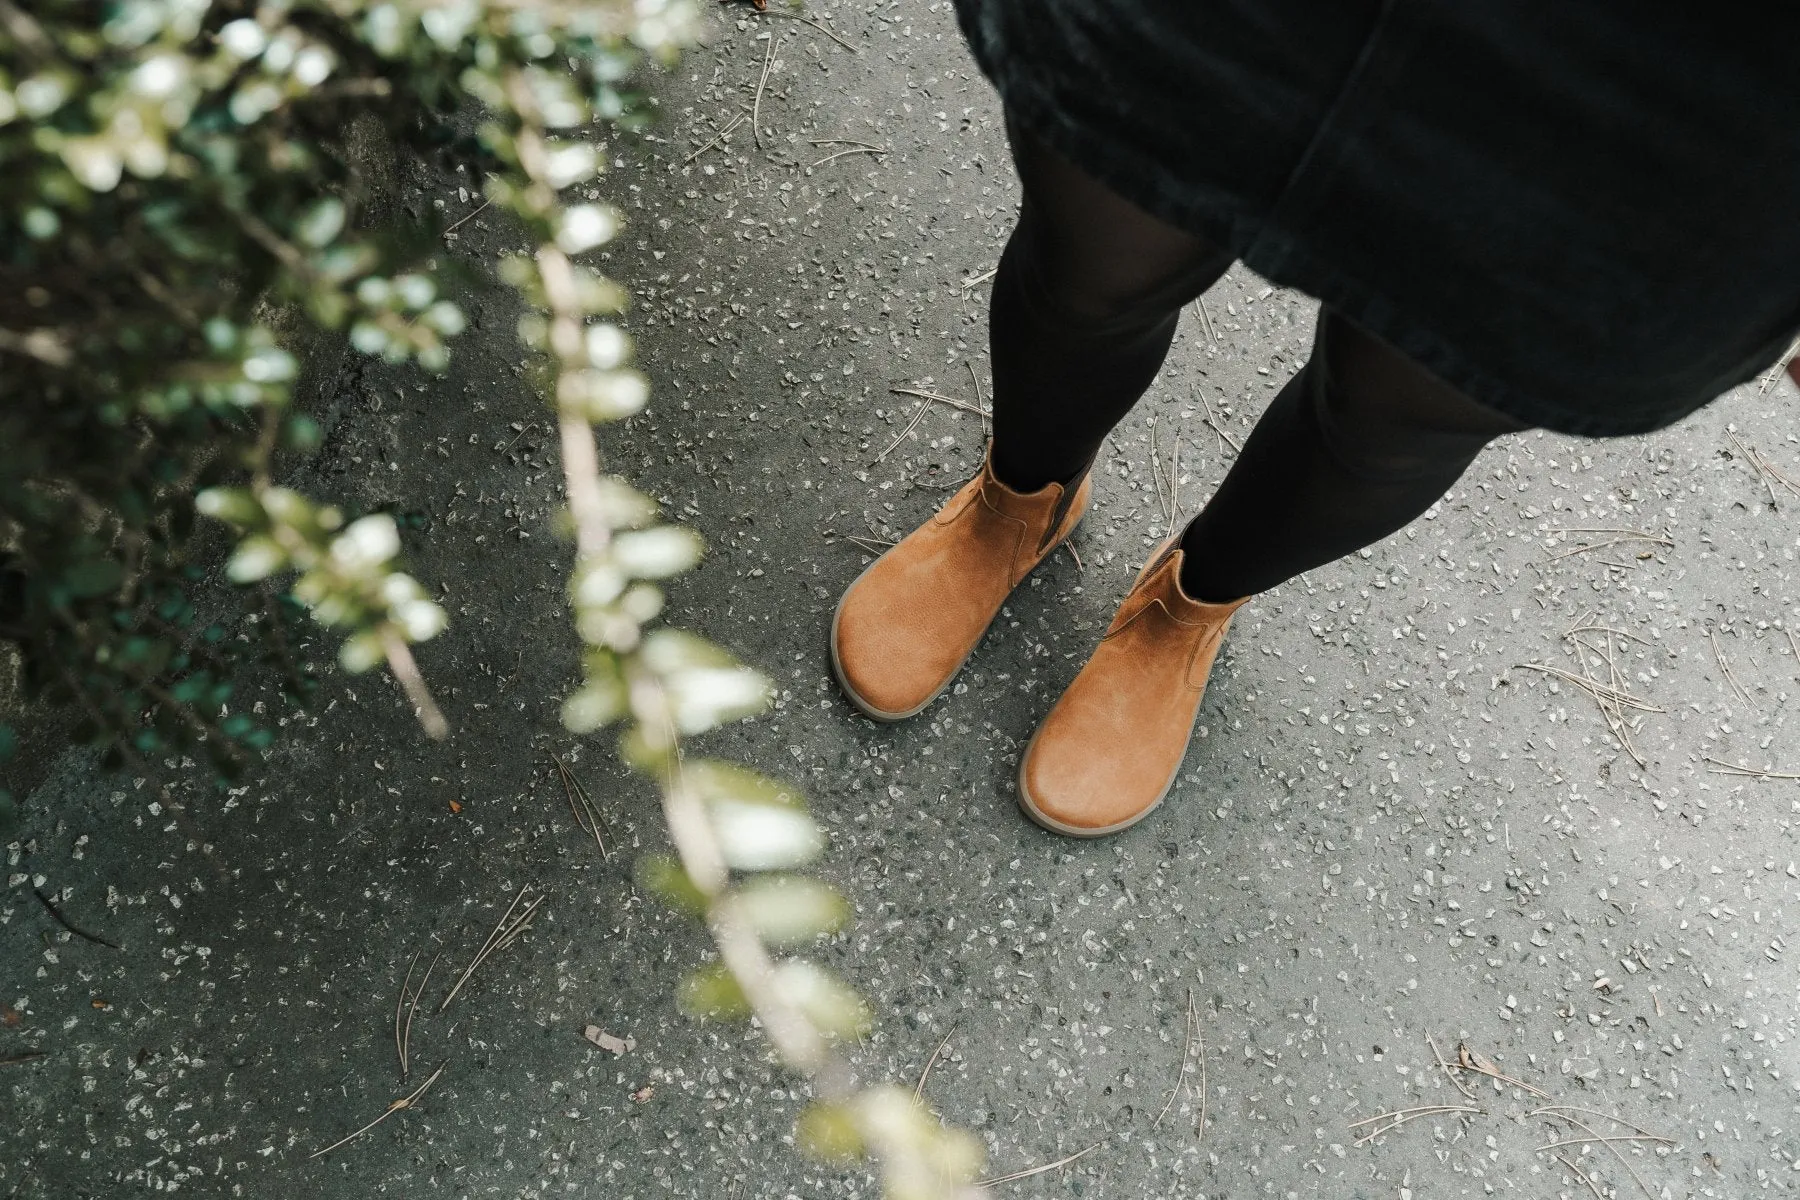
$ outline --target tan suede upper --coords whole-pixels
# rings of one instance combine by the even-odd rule
[[[1122,604],[1102,642],[1039,728],[1020,765],[1020,800],[1028,815],[1050,829],[1078,836],[1096,836],[1121,830],[1145,816],[1168,792],[1181,765],[1203,697],[1209,673],[1233,614],[1247,599],[1225,604],[1204,604],[1187,597],[1179,584],[1182,550],[1166,548],[1153,557]]]
[[[996,479],[986,462],[980,474],[963,487],[932,518],[881,557],[853,583],[841,601],[833,625],[831,650],[838,677],[853,701],[869,716],[895,720],[916,713],[942,691],[971,653],[1012,589],[1073,530],[1087,508],[1091,487],[1085,474],[1068,501],[1059,483],[1030,494],[1017,493]]]

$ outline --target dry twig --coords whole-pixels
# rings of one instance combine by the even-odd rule
[[[1769,779],[1800,780],[1800,773],[1781,772],[1744,767],[1729,763],[1704,755],[1703,760],[1717,768],[1707,773],[1724,774]]]
[[[692,152],[683,160],[684,164],[693,161],[706,151],[723,142],[728,135],[747,119],[745,114],[740,112],[733,118],[731,122],[717,132],[711,140]]]
[[[1233,452],[1241,454],[1241,447],[1232,435],[1219,424],[1210,402],[1203,389],[1196,389],[1206,414],[1205,423],[1215,434],[1221,444],[1221,451],[1228,446]]]
[[[931,398],[927,397],[921,401],[914,415],[909,423],[887,448],[882,451],[874,462],[881,463],[909,435],[918,424],[931,402]]]
[[[922,1096],[923,1090],[930,1073],[939,1057],[947,1045],[957,1026],[954,1022],[927,1061],[915,1086],[914,1099],[919,1100]]]
[[[971,361],[965,359],[965,365],[970,373],[976,399],[976,407],[982,412],[984,440],[991,438],[990,423],[991,415],[983,395],[979,378]],[[1800,657],[1800,649],[1797,649],[1797,657]]]
[[[1150,423],[1149,430],[1153,483],[1156,489],[1159,504],[1163,508],[1165,519],[1165,533],[1173,531],[1173,513],[1169,506],[1164,484],[1162,467],[1156,439],[1156,423],[1153,419]]]
[[[1536,1148],[1539,1152],[1568,1146],[1606,1143],[1613,1142],[1654,1142],[1664,1144],[1674,1144],[1671,1139],[1654,1135],[1634,1134],[1630,1135],[1591,1136],[1559,1140]]]
[[[1607,1140],[1590,1126],[1566,1114],[1571,1111],[1587,1113],[1616,1120],[1604,1114],[1564,1105],[1553,1105],[1527,1114],[1528,1116],[1549,1113],[1554,1114],[1554,1118],[1594,1136],[1591,1140],[1600,1142],[1619,1161],[1650,1200],[1657,1200],[1656,1196],[1616,1144]],[[1617,1121],[1632,1128],[1628,1122]]]
[[[87,931],[75,925],[67,919],[57,906],[39,888],[33,887],[33,894],[49,915],[64,929],[72,935],[92,943],[117,950],[122,949],[120,945],[105,938]]]
[[[1178,1075],[1165,1104],[1153,1122],[1152,1127],[1158,1126],[1171,1108],[1185,1081],[1192,1050],[1195,1015],[1192,987],[1187,990],[1187,1004],[1184,1022],[1184,1040]]]
[[[760,106],[766,83],[770,73],[777,44],[782,39],[770,36],[768,50],[754,98],[751,119],[754,143],[758,149],[762,149],[760,122]]]
[[[1607,687],[1613,692],[1623,693],[1625,681],[1618,668],[1613,648],[1613,631],[1608,629],[1604,648],[1588,643],[1574,630],[1564,634],[1565,639],[1574,643],[1583,676],[1594,684]],[[1631,738],[1631,726],[1617,701],[1607,696],[1591,692],[1606,723],[1620,745],[1641,768],[1649,765]],[[1592,674],[1587,656],[1591,653],[1604,661],[1608,669],[1608,680],[1603,684]],[[1581,625],[1580,629],[1605,628]]]
[[[756,9],[758,16],[773,17],[795,20],[813,27],[823,33],[859,56],[863,50],[817,21],[802,14],[781,12],[765,8]]]
[[[1105,1142],[1097,1142],[1087,1148],[1051,1163],[1037,1167],[979,1181],[973,1186],[980,1187],[1009,1182],[1042,1174],[1059,1169],[1072,1163],[1099,1148]]]
[[[1218,343],[1219,339],[1212,323],[1209,311],[1205,303],[1204,297],[1197,297],[1196,303],[1209,339],[1213,343]]]
[[[604,860],[609,860],[610,856],[602,836],[604,821],[586,789],[559,756],[551,754],[564,788],[566,798],[579,828],[593,837]]]
[[[1451,1066],[1443,1057],[1437,1046],[1433,1037],[1427,1032],[1426,1037],[1437,1064],[1455,1088],[1466,1098],[1472,1100],[1476,1099],[1475,1093],[1461,1081],[1460,1077],[1456,1075]]]
[[[420,1087],[407,1096],[395,1100],[377,1117],[359,1129],[336,1142],[312,1153],[308,1159],[320,1157],[358,1138],[384,1121],[396,1112],[414,1107],[440,1076],[447,1065],[446,1059]]]
[[[1546,565],[1577,555],[1606,549],[1633,542],[1648,542],[1672,548],[1675,542],[1666,534],[1654,534],[1637,530],[1593,528],[1564,528],[1546,530],[1547,535],[1564,534],[1602,534],[1613,535],[1610,540],[1577,546],[1552,556],[1539,565]]]
[[[1636,1133],[1672,1144],[1672,1140],[1657,1134],[1613,1114],[1578,1106],[1558,1103],[1541,1107],[1524,1114],[1528,1117],[1548,1114],[1553,1115],[1565,1112],[1573,1112],[1600,1118],[1631,1130]]]
[[[984,416],[988,415],[986,409],[978,404],[972,405],[953,397],[919,389],[895,387],[889,389],[892,394],[908,396],[945,404],[953,408]],[[976,390],[979,396],[979,384]]]
[[[1171,513],[1170,530],[1172,534],[1175,529],[1175,523],[1180,514],[1179,490],[1179,467],[1182,443],[1179,431],[1176,436],[1171,463],[1168,472],[1170,487],[1170,503]]]
[[[1571,1161],[1560,1155],[1552,1155],[1578,1177],[1598,1200],[1606,1200],[1604,1195],[1593,1179]]]
[[[1486,1110],[1475,1106],[1427,1105],[1388,1112],[1350,1123],[1350,1128],[1366,1125],[1374,1127],[1355,1137],[1353,1145],[1362,1145],[1411,1121],[1426,1116],[1456,1113],[1471,1113],[1485,1115]]]
[[[447,237],[464,224],[486,210],[492,203],[491,199],[484,201],[481,205],[455,222],[444,230],[442,236]]]
[[[1734,431],[1728,430],[1727,435],[1740,456],[1749,463],[1768,492],[1770,507],[1778,506],[1779,498],[1775,490],[1777,483],[1792,495],[1800,496],[1800,485],[1772,463],[1754,447],[1743,442]]]
[[[1457,1065],[1459,1069],[1486,1076],[1518,1088],[1543,1099],[1554,1099],[1550,1094],[1532,1085],[1503,1073],[1489,1060],[1459,1041],[1457,1048]]]
[[[1774,364],[1763,378],[1759,387],[1759,395],[1765,395],[1773,388],[1800,350],[1800,338],[1796,338],[1778,362]]]
[[[961,282],[960,289],[967,290],[974,287],[994,277],[997,272],[998,266],[978,275],[969,277]]]
[[[814,169],[838,158],[856,154],[865,154],[884,155],[890,152],[887,148],[868,146],[858,146],[833,153],[811,164],[808,169]]]
[[[416,1013],[419,1002],[428,985],[436,964],[441,956],[441,950],[436,952],[417,988],[410,999],[401,1029],[400,1048],[402,1080],[406,1079],[410,1069],[410,1032]]]
[[[1580,623],[1563,633],[1565,639],[1584,632],[1606,633],[1630,640],[1646,646],[1655,645],[1648,640],[1625,631],[1613,627],[1588,623]]]
[[[1708,626],[1707,633],[1717,663],[1731,691],[1746,703],[1753,703],[1751,695],[1737,679],[1731,670],[1716,636],[1716,631],[1712,626]]]
[[[1529,663],[1513,664],[1514,669],[1530,669],[1554,676],[1579,687],[1598,697],[1602,696],[1622,706],[1652,713],[1664,713],[1668,711],[1640,698],[1583,676],[1547,664]]]
[[[887,548],[891,547],[897,543],[850,534],[840,535],[838,540],[856,545],[860,549],[879,557]]]
[[[1206,1060],[1207,1054],[1203,1027],[1196,1013],[1195,1030],[1198,1056],[1200,1105],[1196,1129],[1196,1144],[1204,1138],[1208,1108],[1209,1088]]]
[[[443,1012],[479,967],[494,953],[508,946],[523,933],[547,897],[541,894],[531,899],[515,919],[513,914],[532,885],[524,885],[481,948],[459,976],[446,996],[435,1011],[439,1013]]]
[[[400,992],[397,997],[394,1018],[394,1038],[400,1071],[403,1081],[407,1074],[407,1057],[403,1034],[403,1023],[405,1007],[411,992],[411,983],[417,960],[423,950],[418,950],[409,962],[409,967]]]

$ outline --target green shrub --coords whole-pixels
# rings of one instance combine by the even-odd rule
[[[559,430],[573,559],[568,598],[585,677],[563,704],[564,723],[578,735],[621,724],[624,758],[659,785],[676,854],[644,875],[707,924],[721,950],[719,967],[691,977],[682,993],[696,1010],[755,1014],[785,1061],[812,1077],[820,1102],[804,1119],[801,1140],[824,1155],[873,1156],[893,1197],[959,1195],[979,1162],[972,1139],[946,1131],[903,1090],[858,1087],[835,1047],[868,1020],[862,1001],[815,964],[774,951],[841,923],[842,900],[797,871],[819,853],[823,837],[789,790],[733,765],[682,762],[678,740],[760,709],[769,691],[762,678],[701,639],[654,625],[664,600],[656,581],[691,567],[701,547],[690,531],[660,523],[652,501],[601,471],[591,427],[641,410],[649,391],[616,324],[621,289],[578,262],[618,227],[611,208],[561,199],[602,167],[588,127],[636,119],[625,81],[642,55],[671,56],[693,33],[693,0],[320,0],[255,4],[175,0],[17,5],[0,0],[0,635],[17,646],[28,694],[74,712],[77,737],[134,770],[190,753],[230,780],[272,736],[230,700],[251,659],[271,662],[294,700],[308,698],[314,671],[293,652],[309,619],[339,633],[337,663],[351,673],[386,664],[408,691],[428,733],[446,730],[408,648],[442,630],[446,615],[400,567],[396,522],[381,513],[355,518],[275,481],[276,452],[313,443],[318,431],[290,406],[296,338],[342,335],[357,352],[441,372],[464,322],[427,263],[440,229],[371,224],[343,130],[370,120],[399,152],[459,158],[486,178],[486,198],[520,225],[537,248],[499,265],[528,306],[519,334],[541,359],[544,396]],[[201,624],[194,593],[225,549],[242,619]],[[479,133],[461,138],[451,119],[477,109]]]

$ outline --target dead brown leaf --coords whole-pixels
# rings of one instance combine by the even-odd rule
[[[1466,1069],[1470,1069],[1495,1073],[1498,1069],[1492,1062],[1479,1052],[1473,1050],[1464,1043],[1459,1042],[1457,1049],[1457,1056],[1458,1064]]]
[[[583,1036],[585,1040],[598,1047],[617,1055],[622,1055],[635,1049],[635,1039],[629,1037],[621,1038],[606,1032],[598,1026],[589,1024],[583,1029]]]

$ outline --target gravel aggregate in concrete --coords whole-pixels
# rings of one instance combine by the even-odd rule
[[[950,694],[902,727],[871,725],[835,692],[823,654],[830,609],[870,555],[853,540],[901,537],[980,463],[982,417],[891,390],[916,387],[976,404],[985,388],[985,287],[1016,201],[998,109],[941,1],[810,6],[856,53],[807,23],[718,8],[707,44],[654,84],[661,119],[643,139],[612,138],[602,187],[630,224],[599,262],[639,297],[627,322],[657,393],[650,411],[602,434],[611,461],[707,538],[713,555],[671,591],[678,618],[766,669],[781,688],[776,709],[699,747],[801,783],[831,836],[822,871],[856,902],[857,923],[817,951],[875,1001],[879,1026],[853,1053],[867,1075],[912,1082],[942,1042],[925,1094],[948,1119],[977,1131],[1000,1174],[1098,1147],[1065,1168],[994,1189],[1018,1197],[1748,1197],[1800,1191],[1800,993],[1786,919],[1799,913],[1800,500],[1762,478],[1737,441],[1800,478],[1793,388],[1748,386],[1667,432],[1601,443],[1535,433],[1497,443],[1438,506],[1392,539],[1257,599],[1227,640],[1177,792],[1147,824],[1098,844],[1058,840],[1019,818],[1012,783],[1022,745],[1097,638],[1174,507],[1151,453],[1172,464],[1180,513],[1201,505],[1274,390],[1305,360],[1314,305],[1235,268],[1184,322],[1164,375],[1104,450],[1085,526],[1012,600]],[[333,677],[257,778],[195,810],[233,876],[226,884],[190,849],[153,793],[70,754],[29,801],[38,822],[8,854],[0,918],[0,1054],[45,1053],[1,1068],[6,1134],[0,1193],[28,1200],[181,1192],[204,1197],[869,1197],[873,1180],[802,1159],[790,1136],[804,1094],[749,1029],[681,1016],[671,994],[709,944],[633,885],[632,861],[666,844],[654,795],[613,763],[608,742],[561,734],[555,710],[573,676],[554,438],[527,382],[506,290],[472,281],[462,298],[473,324],[448,375],[431,380],[355,362],[313,380],[328,439],[297,482],[365,508],[398,504],[424,528],[407,536],[418,575],[445,593],[454,626],[419,654],[456,732],[441,746],[423,738],[388,679]],[[410,168],[406,204],[467,218],[447,253],[487,263],[525,242],[479,205],[475,184]],[[548,896],[529,930],[490,958],[443,1014],[435,1003],[525,885]],[[391,1027],[407,964],[441,954],[400,1077]],[[610,820],[609,859],[573,826],[551,753],[578,774]],[[442,1064],[431,1092],[330,1156],[308,1158],[411,1092]],[[1458,1048],[1554,1099],[1435,1062]],[[1359,1121],[1428,1104],[1480,1109],[1422,1115],[1376,1138]],[[86,942],[52,922],[31,889],[123,949]],[[1573,674],[1643,701],[1606,714]],[[1538,1148],[1582,1135],[1574,1119],[1623,1140]],[[589,1024],[630,1044],[619,1054],[583,1038]],[[1186,1045],[1190,995],[1204,1052]]]

